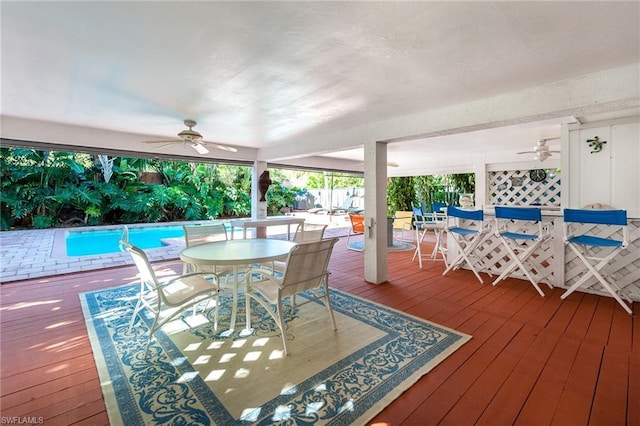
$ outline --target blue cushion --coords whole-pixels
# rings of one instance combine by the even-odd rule
[[[580,236],[572,237],[567,241],[574,243],[591,246],[610,247],[618,247],[622,246],[622,241],[598,237],[587,235],[582,235]]]
[[[500,232],[500,235],[515,240],[534,240],[538,239],[538,236],[534,234],[517,233],[505,231],[504,232]]]

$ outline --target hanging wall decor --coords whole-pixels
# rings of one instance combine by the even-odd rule
[[[586,141],[590,148],[592,148],[591,153],[596,153],[602,151],[603,145],[607,143],[606,141],[600,141],[599,137],[597,136],[596,136],[592,139],[587,139]]]

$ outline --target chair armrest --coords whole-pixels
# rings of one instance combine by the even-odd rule
[[[193,276],[201,276],[204,280],[208,277],[212,277],[215,283],[219,283],[219,279],[218,275],[212,272],[194,272],[175,277],[161,283],[160,288],[162,288],[182,279],[187,278]]]
[[[281,287],[281,283],[274,275],[274,270],[259,266],[261,267],[257,267],[251,268],[245,272],[245,284],[249,284],[251,278],[254,273],[258,273],[268,280],[273,282]]]

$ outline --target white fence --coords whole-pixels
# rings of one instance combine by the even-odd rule
[[[300,196],[296,201],[295,209],[304,210],[318,206],[325,208],[345,207],[347,199],[351,198],[351,204],[345,208],[359,208],[364,209],[364,188],[342,188],[333,190],[317,189],[313,189],[307,190],[310,196],[306,198]]]

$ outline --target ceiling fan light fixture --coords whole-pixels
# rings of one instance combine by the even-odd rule
[[[547,151],[539,151],[535,153],[533,157],[534,160],[542,162],[543,161],[550,157],[552,155]]]

